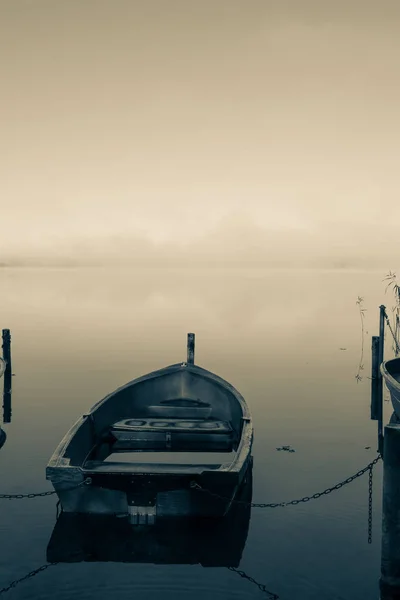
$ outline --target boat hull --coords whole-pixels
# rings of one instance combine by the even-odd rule
[[[220,516],[226,513],[243,481],[251,461],[253,426],[247,406],[241,395],[227,382],[200,367],[184,363],[163,369],[137,379],[117,390],[98,403],[72,427],[61,442],[50,460],[45,475],[52,482],[64,512],[109,515],[128,515],[137,523],[162,517],[195,516]],[[182,455],[193,460],[193,464],[169,464],[160,461],[152,464],[146,461],[146,453],[155,449],[160,453],[164,444],[165,450],[174,454],[174,459],[182,462]],[[217,464],[199,464],[195,462],[195,453],[206,450],[209,461],[218,450],[223,457]],[[135,462],[124,462],[120,457],[128,451],[126,445],[135,451]]]
[[[396,358],[388,361],[383,362],[381,366],[381,373],[387,387],[389,391],[391,400],[396,416],[400,419],[400,358]]]
[[[225,472],[204,471],[200,473],[189,466],[185,474],[144,472],[140,474],[123,473],[98,473],[83,469],[69,469],[67,478],[65,469],[56,469],[48,472],[58,496],[64,512],[116,515],[132,515],[132,507],[153,506],[156,517],[221,516],[227,512],[253,460],[250,453],[239,469]]]

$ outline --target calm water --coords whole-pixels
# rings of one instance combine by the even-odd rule
[[[246,397],[255,421],[253,502],[287,501],[323,490],[362,468],[376,456],[376,423],[369,420],[370,335],[377,335],[379,303],[391,304],[391,297],[385,297],[382,272],[262,271],[200,271],[22,270],[1,270],[1,327],[12,330],[13,354],[13,412],[11,424],[4,426],[8,439],[0,451],[1,493],[25,493],[52,489],[44,476],[46,463],[58,442],[74,421],[104,395],[125,382],[147,372],[185,359],[187,331],[196,332],[196,363],[226,378]],[[350,599],[375,600],[379,596],[381,482],[382,468],[379,463],[374,472],[373,544],[367,544],[368,479],[366,475],[333,494],[305,504],[277,509],[252,509],[250,526],[240,568],[284,600]],[[180,565],[162,565],[110,563],[59,564],[24,582],[4,595],[10,600],[28,598],[146,599],[255,598],[266,597],[255,585],[227,569]],[[0,588],[46,562],[46,549],[56,521],[56,498],[52,497],[14,501],[0,500]],[[366,336],[363,379],[358,385],[355,378],[361,351],[361,330],[356,296],[364,296]],[[295,453],[277,452],[277,446],[291,445]]]

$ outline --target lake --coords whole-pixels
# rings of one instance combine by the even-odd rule
[[[370,420],[370,337],[378,334],[379,304],[393,305],[393,299],[382,283],[385,271],[241,270],[27,269],[1,269],[1,328],[11,328],[13,365],[12,422],[3,426],[8,438],[0,451],[1,492],[13,494],[52,490],[45,478],[46,463],[59,441],[78,417],[109,392],[137,376],[186,359],[186,334],[192,330],[196,335],[195,362],[231,382],[247,400],[255,422],[253,485],[253,503],[281,502],[312,495],[338,483],[367,465],[377,454],[377,424]],[[368,474],[320,499],[281,508],[254,508],[239,569],[283,600],[376,600],[379,595],[382,463],[374,468],[372,543],[368,543]],[[226,568],[204,568],[199,565],[160,565],[110,562],[56,564],[21,583],[3,595],[11,600],[30,598],[157,599],[244,599],[268,597],[255,583]],[[56,522],[56,496],[19,500],[0,500],[0,589],[46,563],[46,549]],[[359,371],[362,331],[357,296],[362,296],[365,310],[363,370]],[[287,444],[296,452],[276,451]],[[390,417],[390,405],[385,403],[386,418]]]

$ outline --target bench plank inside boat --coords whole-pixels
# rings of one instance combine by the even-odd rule
[[[112,444],[113,451],[118,451],[162,449],[172,449],[178,451],[199,451],[203,450],[216,451],[232,451],[235,437],[231,424],[225,421],[213,420],[163,418],[155,419],[137,419],[125,419],[117,422],[110,429],[110,434],[116,441]]]
[[[214,434],[229,434],[233,431],[231,425],[225,421],[196,419],[178,419],[174,418],[144,419],[137,418],[135,419],[127,419],[119,421],[112,426],[111,430],[115,436],[119,436],[119,432],[165,432],[167,431],[179,433],[197,433],[206,434],[211,431]]]

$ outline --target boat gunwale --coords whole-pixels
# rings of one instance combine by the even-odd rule
[[[5,359],[1,357],[0,358],[0,377],[2,377],[3,376],[5,372],[7,367],[7,363]]]
[[[244,465],[251,451],[251,447],[253,438],[253,427],[252,420],[248,406],[244,398],[232,384],[210,371],[198,366],[183,362],[171,365],[140,376],[121,386],[113,391],[97,402],[91,407],[90,411],[84,414],[75,422],[64,436],[53,453],[48,463],[46,471],[50,468],[72,469],[79,470],[83,474],[91,471],[84,468],[84,462],[80,465],[63,464],[64,454],[68,445],[78,429],[100,406],[108,401],[114,396],[126,389],[142,382],[164,376],[184,368],[188,371],[200,375],[205,379],[210,380],[230,392],[240,404],[242,411],[242,428],[239,445],[237,449],[235,459],[230,463],[222,464],[220,468],[212,471],[219,472],[240,471]],[[52,480],[51,474],[46,473],[46,478]]]

